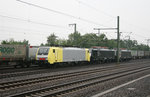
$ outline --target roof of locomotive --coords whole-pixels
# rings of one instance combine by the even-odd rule
[[[131,50],[121,50],[121,52],[131,52]]]
[[[91,50],[95,50],[106,51],[115,51],[117,50],[111,49],[103,49],[95,48],[91,48]]]
[[[80,49],[84,50],[87,48],[83,48],[71,47],[63,47],[63,49],[74,50],[82,50]]]
[[[41,46],[38,48],[49,48],[51,47],[45,46]]]
[[[41,46],[38,48],[61,48],[69,50],[84,50],[88,48],[83,48],[71,47],[55,47],[45,46]]]

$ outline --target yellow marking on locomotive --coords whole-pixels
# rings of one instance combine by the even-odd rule
[[[90,61],[90,54],[89,49],[85,49],[86,53],[85,54],[86,58],[85,56],[85,60]]]
[[[39,49],[38,47],[36,54],[36,59],[37,61],[37,57]]]
[[[58,53],[57,62],[63,62],[63,49],[62,48],[58,48],[58,52],[57,55]]]
[[[50,49],[48,55],[48,61],[50,64],[59,63],[57,62],[62,62],[63,60],[63,52],[62,48],[58,47],[50,47]]]

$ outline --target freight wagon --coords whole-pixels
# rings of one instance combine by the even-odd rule
[[[138,51],[138,55],[137,55],[139,59],[140,59],[144,57],[144,51]]]
[[[145,58],[149,58],[150,56],[150,51],[143,51],[133,50],[131,51],[132,59],[138,59]]]
[[[137,59],[138,57],[138,51],[136,50],[131,50],[131,53],[132,59]]]
[[[0,45],[0,66],[7,65],[12,65],[16,67],[17,66],[25,67],[29,67],[31,64],[31,63],[35,62],[35,56],[38,48],[36,47],[32,48],[31,49],[29,45]]]
[[[144,51],[144,58],[149,58],[150,56],[150,51]]]

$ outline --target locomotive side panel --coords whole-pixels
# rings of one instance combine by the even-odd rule
[[[115,52],[110,50],[105,51],[103,50],[100,51],[101,58],[103,58],[114,59],[115,57]]]
[[[91,52],[92,50],[91,55],[91,60],[94,61],[109,61],[107,60],[111,61],[115,59],[115,51],[114,50],[102,49],[92,49]]]
[[[86,50],[85,49],[75,48],[63,48],[63,62],[69,62],[82,61],[87,61],[86,58]]]
[[[51,47],[49,51],[48,57],[48,61],[50,64],[59,63],[63,61],[63,57],[62,59],[63,55],[63,52],[61,47]]]

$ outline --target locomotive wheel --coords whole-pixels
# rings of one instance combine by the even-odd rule
[[[14,68],[17,68],[17,65],[14,65]]]
[[[31,64],[26,64],[26,67],[29,68]]]

